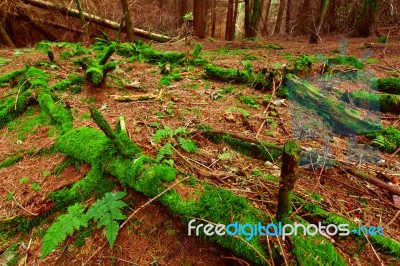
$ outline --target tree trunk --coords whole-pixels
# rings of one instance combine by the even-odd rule
[[[280,3],[277,16],[274,32],[275,35],[280,33],[281,27],[283,16],[284,11],[286,6],[286,0],[281,0]]]
[[[199,37],[200,38],[205,38],[206,32],[206,0],[195,0],[194,2],[193,15],[193,28],[195,36]]]
[[[263,36],[267,36],[268,34],[268,22],[270,10],[272,0],[267,0],[266,6],[264,14],[264,17],[261,17],[262,21],[263,19],[263,27],[262,34]]]
[[[257,27],[258,21],[260,17],[260,0],[255,0],[253,1],[253,5],[251,5],[251,1],[247,0],[245,0],[245,37],[247,38],[251,38],[256,37],[257,33]]]
[[[75,0],[77,8],[77,9],[79,12],[79,17],[81,22],[81,26],[83,31],[83,43],[85,43],[89,41],[88,30],[88,25],[85,20],[85,17],[83,13],[83,9],[80,0]]]
[[[48,10],[52,10],[57,11],[62,14],[77,18],[79,18],[79,11],[75,9],[69,8],[56,4],[47,1],[39,0],[21,0],[23,3]],[[89,13],[83,12],[86,20],[87,21],[91,22],[109,29],[118,30],[120,25],[119,23],[102,18]],[[161,42],[166,42],[171,40],[171,37],[155,33],[150,32],[142,29],[137,28],[133,28],[134,33],[138,36],[145,38],[150,39]]]
[[[379,0],[364,0],[363,6],[360,15],[359,13],[360,18],[357,20],[356,24],[356,28],[352,34],[350,35],[353,37],[367,37],[370,35],[372,26],[375,21],[375,17],[379,4]]]
[[[185,21],[184,22],[184,17],[186,14],[188,10],[187,0],[180,0],[179,3],[179,10],[180,18],[180,22],[182,25]]]
[[[3,26],[2,22],[0,20],[0,38],[2,42],[3,43],[7,46],[13,48],[15,48],[15,46],[8,34]]]
[[[233,25],[233,32],[234,34],[232,35],[235,35],[236,27],[236,25],[238,14],[239,0],[235,0],[234,12]]]
[[[317,20],[314,28],[312,31],[309,42],[315,44],[317,44],[319,41],[319,34],[321,30],[326,13],[327,9],[329,5],[329,0],[321,0]]]
[[[305,33],[305,27],[306,23],[308,20],[308,16],[310,13],[311,8],[310,5],[310,0],[304,0],[302,7],[300,10],[299,14],[297,15],[298,19],[299,22],[297,24],[295,28],[295,32],[300,35]]]
[[[228,3],[228,8],[226,22],[225,40],[230,41],[234,39],[234,32],[235,28],[234,21],[234,0],[229,0]]]
[[[129,42],[133,42],[134,40],[134,33],[132,25],[131,15],[129,7],[127,0],[121,0],[121,3],[125,19],[125,23],[127,31],[127,35]]]
[[[330,6],[327,8],[331,11],[327,14],[327,18],[326,20],[329,24],[327,27],[328,33],[333,32],[337,30],[336,18],[337,6],[340,6],[340,1],[338,0],[331,0],[330,2]]]
[[[212,24],[211,35],[214,39],[215,36],[216,26],[217,17],[216,19],[216,14],[217,0],[212,0],[212,11],[211,9],[212,17]]]
[[[48,29],[44,27],[35,21],[29,16],[25,14],[22,14],[18,17],[22,20],[24,20],[28,22],[40,33],[47,39],[45,40],[53,41],[51,42],[57,41],[57,37],[51,33]]]
[[[289,216],[291,212],[291,204],[293,193],[294,186],[297,179],[298,170],[299,164],[299,158],[301,151],[301,147],[294,141],[288,141],[284,146],[282,156],[282,165],[280,181],[279,185],[278,204],[277,213],[276,215],[277,221],[284,222]]]
[[[286,15],[285,28],[285,32],[289,34],[290,32],[291,16],[291,10],[292,0],[287,0]]]

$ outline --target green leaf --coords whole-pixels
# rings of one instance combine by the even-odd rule
[[[177,128],[174,132],[174,135],[176,135],[180,133],[182,134],[186,134],[186,129],[182,127]]]
[[[170,127],[167,126],[163,129],[157,130],[154,136],[154,142],[157,143],[162,139],[168,137],[173,137],[174,133]]]
[[[86,214],[87,220],[93,219],[97,224],[98,228],[104,225],[105,229],[106,237],[109,243],[110,248],[113,246],[117,236],[119,227],[118,220],[123,220],[127,217],[121,213],[121,209],[126,206],[126,203],[120,200],[127,194],[124,192],[119,192],[111,193],[105,193],[104,197],[98,200],[91,206]]]
[[[179,145],[180,143],[181,148],[187,152],[191,152],[196,153],[198,152],[198,148],[197,147],[193,141],[189,139],[185,139],[181,137],[178,137]]]
[[[171,155],[173,154],[172,145],[169,143],[166,144],[162,147],[160,149],[157,155],[156,160],[158,162],[160,162],[165,156],[166,155]]]
[[[72,235],[75,230],[79,230],[83,227],[87,227],[87,221],[86,217],[83,213],[86,207],[78,203],[69,207],[68,208],[68,214],[63,214],[58,217],[56,222],[51,225],[47,231],[43,239],[42,251],[41,258],[45,257],[49,254],[56,248],[58,244],[66,239],[67,235]]]

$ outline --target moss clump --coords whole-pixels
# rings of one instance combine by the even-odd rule
[[[65,91],[69,88],[74,86],[75,85],[80,85],[84,84],[85,80],[82,76],[74,74],[71,74],[68,78],[61,81],[55,84],[52,88],[52,90],[59,91]],[[72,87],[71,90],[73,90]]]
[[[327,65],[331,65],[335,64],[336,65],[340,65],[351,66],[358,69],[362,69],[364,66],[364,64],[358,59],[353,56],[338,56],[328,59],[327,64]]]
[[[0,87],[2,87],[6,86],[6,84],[16,79],[21,75],[25,73],[26,69],[27,68],[24,68],[22,69],[11,71],[0,76]]]
[[[38,100],[39,104],[42,109],[42,111],[51,116],[51,117],[60,127],[63,134],[73,128],[73,120],[71,115],[67,109],[65,109],[62,102],[57,103],[54,101],[52,93],[47,89],[43,88],[38,95]]]
[[[270,161],[274,161],[278,159],[282,152],[282,147],[270,143],[262,142],[259,144],[255,144],[234,138],[229,135],[218,135],[211,132],[206,132],[202,134],[212,141],[217,143],[224,142],[234,149],[243,154],[257,159],[265,160]]]
[[[160,80],[159,84],[165,86],[170,86],[172,83],[172,81],[179,81],[183,79],[181,77],[178,70],[174,70],[174,71],[168,74],[164,75],[163,76]]]
[[[19,155],[16,155],[12,157],[7,159],[2,162],[0,162],[0,169],[3,168],[10,166],[18,162],[23,159],[23,156]]]
[[[27,90],[19,94],[18,98],[16,97],[7,98],[0,106],[0,128],[4,127],[5,125],[20,115],[26,110],[30,103],[34,101],[33,92],[32,90]]]
[[[66,46],[73,49],[70,51],[66,51],[61,53],[60,56],[61,59],[68,59],[75,56],[82,55],[89,53],[90,53],[90,50],[82,46],[81,43],[73,43],[75,44],[70,43],[68,44],[70,45]]]
[[[388,93],[400,95],[400,78],[380,78],[382,79],[378,79],[377,83],[378,91]]]
[[[254,74],[252,70],[250,65],[247,65],[245,70],[233,69],[228,68],[218,67],[214,65],[207,65],[204,69],[207,77],[211,78],[215,78],[223,81],[230,82],[234,82],[247,85],[253,88],[260,89],[268,88],[270,85],[270,74],[266,73],[262,71],[256,74]]]
[[[365,91],[357,91],[346,94],[348,93],[342,95],[342,100],[348,102],[351,100],[355,105],[365,109],[376,111],[388,112],[395,113],[400,113],[400,96],[384,93],[372,93]]]
[[[73,184],[71,188],[65,188],[61,190],[54,192],[50,193],[50,199],[56,203],[56,207],[59,208],[65,207],[75,204],[73,203],[83,202],[87,200],[92,197],[99,198],[108,192],[112,191],[114,188],[114,183],[110,180],[105,177],[103,172],[101,168],[95,165],[94,165],[84,178]]]
[[[304,204],[304,209],[308,212],[316,215],[323,218],[325,224],[333,224],[337,225],[344,224],[349,224],[348,228],[351,232],[354,228],[358,233],[358,225],[336,214],[331,213],[325,210],[319,206],[315,204],[309,203]],[[396,256],[400,256],[400,243],[390,238],[386,237],[385,237],[378,234],[374,235],[370,235],[369,237],[373,243],[380,247],[385,253],[390,254]]]

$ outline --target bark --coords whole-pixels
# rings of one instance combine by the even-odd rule
[[[293,193],[294,186],[297,179],[298,170],[299,166],[299,158],[301,151],[301,147],[294,141],[288,141],[284,146],[282,156],[282,165],[280,181],[279,186],[278,201],[277,216],[276,214],[277,221],[284,222],[289,216],[291,212],[291,204]]]
[[[373,25],[375,21],[375,17],[379,4],[379,0],[364,0],[364,1],[360,15],[360,17],[357,21],[356,24],[356,28],[352,34],[350,35],[353,37],[367,37],[370,35],[372,26]]]
[[[23,14],[19,16],[19,18],[30,23],[32,26],[46,38],[46,40],[53,41],[57,41],[58,38],[49,31],[44,27],[40,24],[33,20],[30,16]]]
[[[234,39],[234,33],[235,29],[234,20],[234,0],[229,0],[228,3],[228,8],[226,22],[225,40],[230,41]]]
[[[245,0],[245,37],[247,38],[251,38],[256,37],[257,33],[257,26],[260,16],[260,0],[255,0],[253,1],[253,5],[251,5],[251,1],[247,0]]]
[[[215,36],[216,26],[217,17],[216,19],[216,15],[217,1],[216,0],[212,0],[212,26],[211,35],[214,39]]]
[[[124,14],[125,19],[125,23],[127,31],[127,36],[129,41],[132,42],[134,41],[134,33],[132,25],[131,15],[129,7],[127,0],[121,0],[121,3]]]
[[[188,11],[188,5],[187,0],[182,0],[180,1],[179,2],[179,9],[180,19],[180,23],[183,24],[185,22],[183,17],[185,16],[185,15]]]
[[[194,33],[197,37],[201,38],[205,38],[206,34],[206,0],[196,0],[195,2],[194,0],[193,17],[193,27]]]
[[[326,13],[327,9],[329,5],[329,0],[321,0],[318,15],[317,20],[314,29],[311,34],[309,43],[310,42],[311,43],[317,44],[319,41],[319,34],[321,30]]]
[[[286,0],[281,0],[280,3],[277,16],[274,32],[275,35],[280,33],[282,21],[284,12],[286,5]]]
[[[0,36],[1,42],[5,44],[7,46],[13,48],[15,48],[15,46],[13,42],[3,26],[2,22],[0,20]]]
[[[264,17],[261,17],[261,18],[263,22],[263,26],[262,35],[264,36],[268,35],[268,22],[270,10],[272,0],[267,0],[266,5],[265,11],[264,13]]]
[[[236,25],[238,14],[238,12],[239,0],[235,0],[234,13],[234,17],[233,21],[234,33],[236,29]]]
[[[73,17],[79,18],[79,11],[75,9],[69,8],[64,6],[41,0],[21,0],[23,3],[48,10],[58,11],[59,13]],[[115,30],[119,30],[119,23],[84,12],[84,14],[86,21],[111,29]],[[154,33],[141,29],[137,28],[133,28],[134,33],[138,36],[145,38],[150,39],[161,42],[166,42],[171,40],[172,38],[168,36],[163,35]]]
[[[89,40],[88,31],[88,25],[85,20],[85,15],[84,17],[82,5],[80,0],[75,0],[77,7],[78,12],[79,10],[79,18],[81,21],[81,25],[83,32],[83,43],[85,43]]]
[[[286,33],[290,33],[291,16],[291,10],[292,0],[287,0],[286,14],[285,31]]]
[[[299,21],[297,24],[295,28],[295,32],[300,35],[305,33],[305,26],[308,19],[308,14],[309,16],[311,8],[310,5],[310,0],[304,0],[302,7],[300,10],[298,16],[297,14],[298,20]]]

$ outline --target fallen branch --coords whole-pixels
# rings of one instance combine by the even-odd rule
[[[37,0],[21,0],[23,3],[40,8],[55,11],[65,15],[77,18],[81,18],[78,10],[66,7],[62,5],[55,4],[47,1]],[[83,12],[83,15],[86,21],[102,26],[109,29],[117,30],[120,28],[120,24],[116,22],[103,18],[94,15],[89,13]],[[155,33],[150,32],[142,29],[137,28],[133,28],[134,34],[141,37],[161,42],[166,42],[172,40],[172,38],[167,36]]]

